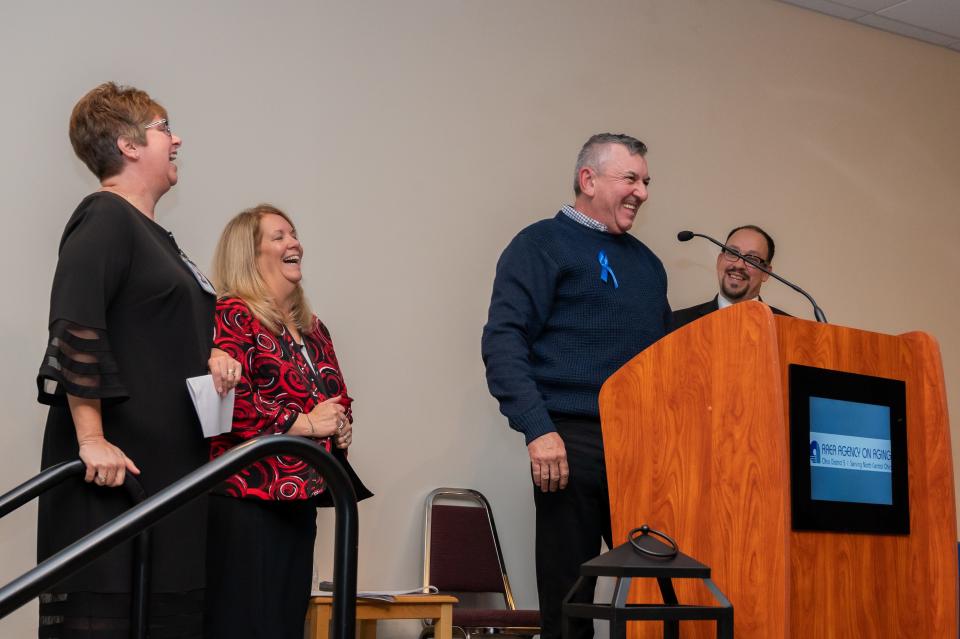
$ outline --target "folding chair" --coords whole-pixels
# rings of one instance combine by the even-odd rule
[[[467,639],[476,634],[531,637],[540,633],[540,618],[538,610],[518,610],[513,597],[489,501],[479,492],[471,489],[439,488],[427,495],[425,512],[423,579],[424,587],[435,586],[440,592],[461,595],[467,593],[492,593],[503,597],[503,608],[468,607],[462,604],[453,607],[453,626]],[[421,633],[421,639],[433,636],[433,627],[428,625]],[[456,501],[468,505],[454,505],[440,502]]]

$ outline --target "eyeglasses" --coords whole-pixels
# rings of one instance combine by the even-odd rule
[[[769,268],[769,263],[763,259],[756,255],[750,254],[743,254],[743,260],[747,268],[755,269],[762,268]],[[737,261],[741,258],[727,249],[723,249],[721,254],[726,261],[733,263]]]
[[[170,127],[169,123],[167,119],[161,119],[150,123],[144,126],[144,129],[148,129],[155,128],[159,131],[164,133],[172,138],[172,131]]]

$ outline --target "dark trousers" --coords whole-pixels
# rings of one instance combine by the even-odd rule
[[[600,554],[601,538],[612,548],[609,500],[599,420],[581,417],[553,416],[553,421],[565,445],[570,473],[567,488],[554,493],[545,493],[535,486],[534,491],[536,510],[536,566],[543,639],[558,639],[562,632],[562,601],[578,579],[580,565]],[[575,619],[571,623],[572,636],[567,639],[589,639],[593,637],[593,620]],[[580,591],[574,601],[592,602],[596,579],[592,579]]]
[[[316,506],[310,501],[271,502],[210,495],[207,565],[206,638],[211,639],[302,639],[313,571],[313,550],[316,533]]]

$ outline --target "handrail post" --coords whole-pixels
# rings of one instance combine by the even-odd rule
[[[334,587],[332,606],[332,638],[337,639],[353,639],[355,635],[355,619],[357,579],[358,533],[358,518],[356,497],[351,483],[347,480],[345,486],[348,490],[341,489],[332,491],[332,496],[336,512],[334,545],[335,549],[333,573]]]
[[[131,639],[147,639],[148,615],[150,552],[150,529],[145,529],[138,535],[133,551],[130,633]],[[84,462],[78,459],[59,463],[45,469],[37,475],[11,490],[0,497],[0,519],[69,478],[84,474],[86,470]],[[146,498],[145,492],[140,484],[131,474],[127,473],[123,486],[133,504],[138,504]]]
[[[149,624],[149,604],[151,571],[151,530],[147,527],[134,540],[131,598],[130,638],[135,639],[147,639]],[[134,503],[142,503],[146,498],[146,494],[140,483],[130,473],[126,473],[123,486]]]

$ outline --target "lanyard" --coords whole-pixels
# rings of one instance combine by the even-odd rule
[[[279,336],[282,352],[285,359],[295,364],[302,374],[313,386],[313,393],[314,399],[317,399],[317,395],[321,394],[325,397],[329,397],[329,390],[324,380],[319,374],[318,369],[311,365],[313,363],[305,361],[309,352],[306,335],[302,334],[303,344],[303,348],[298,349],[300,357],[304,358],[306,369],[297,362],[296,356],[289,347],[288,340],[295,345],[297,344],[293,339],[288,330],[284,327],[283,334]],[[308,353],[303,353],[305,348]]]

